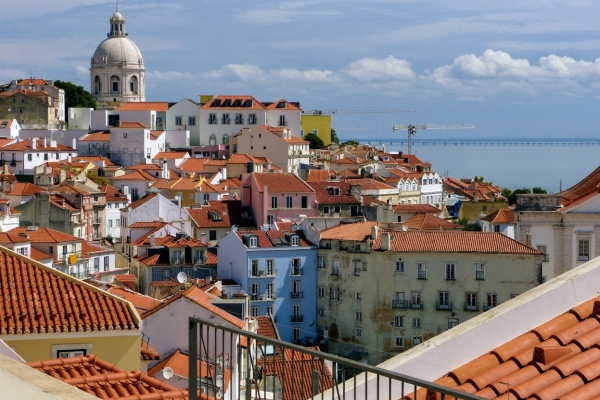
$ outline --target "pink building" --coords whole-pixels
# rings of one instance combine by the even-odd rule
[[[256,225],[272,224],[276,221],[293,220],[299,215],[310,217],[317,216],[316,192],[305,182],[294,173],[244,173],[242,177],[242,206],[251,206],[253,212]]]

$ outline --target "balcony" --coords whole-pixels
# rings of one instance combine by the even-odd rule
[[[172,257],[171,260],[171,264],[174,265],[180,265],[184,263],[184,259],[181,257]]]
[[[483,307],[483,311],[487,311],[497,306],[497,304],[484,304]]]
[[[291,322],[294,323],[302,323],[303,321],[303,315],[299,314],[295,314],[297,315],[291,315]]]
[[[381,399],[403,399],[410,394],[418,392],[418,398],[453,398],[465,400],[475,400],[480,398],[474,395],[404,375],[385,369],[313,349],[266,337],[231,326],[227,326],[207,320],[190,317],[188,327],[189,359],[188,367],[190,376],[198,376],[200,364],[196,360],[201,359],[212,365],[216,365],[220,354],[238,355],[230,358],[222,365],[223,375],[227,374],[232,377],[228,391],[230,398],[240,399],[249,398],[281,398],[281,393],[297,392],[295,397],[306,399],[312,398],[345,399],[374,398]],[[286,367],[293,374],[281,374],[272,378],[281,385],[281,392],[276,392],[268,385],[259,383],[268,381],[256,366],[269,366],[278,363],[283,352],[290,354]],[[189,400],[197,400],[200,393],[206,393],[200,396],[213,396],[218,388],[200,380],[193,379],[189,381]],[[315,371],[308,375],[306,384],[298,385],[298,374],[292,371]],[[278,349],[267,355],[261,355],[260,348]],[[246,346],[251,342],[256,342],[265,346]],[[251,365],[245,360],[252,360]]]
[[[479,303],[475,302],[465,302],[464,305],[464,311],[478,311],[480,310],[480,306]]]
[[[12,167],[16,167],[17,165],[17,161],[15,160],[11,160],[9,165]]]
[[[102,221],[101,217],[92,217],[92,224],[97,225],[102,223]]]
[[[485,275],[484,271],[476,271],[476,277],[475,275],[476,280],[485,280]]]
[[[303,268],[298,267],[294,267],[293,269],[292,267],[291,275],[294,276],[302,276],[303,274]]]
[[[452,310],[452,302],[450,301],[443,301],[445,302],[436,301],[436,310]]]
[[[418,273],[418,279],[426,280],[427,278],[427,270],[419,270]]]
[[[410,304],[408,300],[393,300],[392,303],[392,308],[397,309],[408,309],[410,306]]]
[[[291,292],[291,298],[294,299],[299,299],[303,298],[303,292],[301,291],[293,291],[295,292]]]
[[[335,276],[339,276],[340,272],[339,273],[339,268],[333,268],[331,271],[331,275]]]
[[[421,302],[414,302],[414,301],[410,303],[410,308],[413,309],[423,309],[423,303]]]
[[[197,265],[203,265],[205,262],[203,257],[194,257],[194,264]]]
[[[265,271],[260,269],[254,269],[251,271],[251,275],[250,277],[254,278],[258,277],[262,277],[265,275]]]

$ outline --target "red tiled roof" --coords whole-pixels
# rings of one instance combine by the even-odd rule
[[[30,242],[30,239],[17,233],[13,232],[1,232],[0,235],[0,244],[9,243],[19,243]]]
[[[361,185],[361,190],[397,190],[397,188],[388,184],[371,179],[352,179],[347,182],[359,184]]]
[[[191,172],[200,173],[204,172],[204,166],[209,159],[207,158],[188,158],[179,165],[179,170],[186,172]]]
[[[309,185],[316,191],[316,201],[320,204],[360,204],[360,197],[358,199],[350,194],[350,189],[351,181],[340,181],[332,182],[329,181],[325,182],[311,182]],[[339,194],[335,196],[333,189],[329,190],[329,188],[338,188],[339,190]]]
[[[168,306],[177,300],[183,297],[193,302],[241,329],[245,327],[245,323],[241,320],[216,306],[211,303],[210,300],[215,298],[215,296],[208,294],[195,286],[192,286],[184,291],[180,291],[175,295],[171,297],[165,302],[144,313],[142,319],[146,318],[158,311]]]
[[[252,176],[256,182],[260,192],[264,192],[264,187],[268,186],[269,193],[288,193],[293,192],[298,193],[315,192],[309,185],[296,175],[292,173],[253,173]]]
[[[579,198],[584,196],[592,192],[597,192],[600,184],[600,167],[599,167],[582,180],[570,188],[566,190],[559,193],[562,198],[562,205],[565,206]]]
[[[156,197],[158,195],[155,193],[150,193],[132,203],[129,206],[132,210],[137,208]]]
[[[117,128],[143,128],[147,129],[150,127],[138,122],[129,122],[121,121],[118,126],[114,127]]]
[[[189,156],[187,152],[183,151],[184,152],[175,152],[169,151],[171,152],[160,152],[155,155],[154,160],[159,160],[163,158],[170,159],[182,159],[186,157],[187,156]]]
[[[268,110],[276,110],[280,109],[289,110],[294,110],[303,111],[298,106],[287,101],[283,99],[278,100],[272,103],[268,106],[267,107]],[[281,106],[283,103],[283,107]]]
[[[53,255],[43,252],[33,247],[31,247],[29,257],[34,260],[38,261],[51,260],[53,259]]]
[[[500,233],[490,232],[458,231],[388,231],[391,235],[390,251],[397,252],[432,253],[468,253],[501,254],[544,255],[537,250],[523,244]],[[381,250],[381,237],[384,230],[379,230],[378,238],[372,242],[372,250]]]
[[[26,86],[30,85],[35,86],[41,86],[48,85],[48,81],[45,80],[40,78],[26,78],[28,79],[19,80],[21,81],[17,82],[17,86]]]
[[[432,205],[426,204],[398,204],[394,206],[394,213],[427,213],[438,214],[442,211]]]
[[[80,138],[79,137],[79,141],[84,142],[101,142],[99,141],[106,142],[110,142],[110,132],[100,131],[96,132],[95,132],[87,134]]]
[[[141,170],[136,170],[121,176],[117,176],[109,178],[110,181],[125,181],[129,180],[150,181],[156,181],[159,179]]]
[[[270,316],[260,316],[256,317],[253,317],[257,320],[258,324],[257,334],[271,338],[276,339],[280,339],[276,328]]]
[[[244,227],[252,227],[256,226],[253,219],[250,207],[245,207],[241,205],[241,201],[237,200],[224,200],[222,201],[209,201],[207,205],[200,208],[192,208],[188,209],[189,216],[197,226],[201,228],[216,227],[229,227],[233,225]],[[246,212],[247,218],[241,216]]]
[[[144,111],[146,110],[151,111],[166,112],[169,108],[169,102],[128,102],[122,104],[114,110],[119,111]]]
[[[31,242],[50,243],[56,243],[71,242],[75,241],[79,242],[83,242],[82,239],[50,228],[38,227],[34,230],[28,230],[28,227],[16,227],[9,231],[10,233],[19,235],[23,233],[27,235]]]
[[[127,330],[138,329],[137,318],[129,307],[129,303],[118,299],[95,287],[49,267],[36,263],[5,248],[0,248],[0,288],[11,288],[9,297],[9,290],[3,290],[3,299],[1,303],[3,319],[0,319],[0,334],[5,335],[38,333],[81,332],[120,329]]]
[[[600,296],[579,305],[527,333],[521,335],[478,358],[452,371],[435,382],[439,384],[467,392],[487,399],[571,399],[596,399],[600,390],[600,323],[597,318],[600,310]],[[421,392],[416,395],[422,399],[425,393]]]
[[[505,224],[514,223],[515,221],[514,213],[510,210],[506,209],[500,209],[482,219],[496,224]]]
[[[248,95],[219,95],[210,100],[209,102],[199,107],[203,109],[218,108],[238,108],[242,107],[245,109],[266,109],[266,107],[252,96]],[[247,107],[243,105],[248,101],[251,101],[251,105]],[[237,105],[236,100],[241,101],[240,105]],[[230,104],[225,106],[227,100],[229,100]],[[221,105],[215,105],[218,101]]]
[[[146,342],[145,343],[142,339],[141,344],[141,360],[160,360],[160,354]]]
[[[25,364],[75,387],[93,396],[103,399],[141,399],[182,400],[187,400],[189,396],[187,391],[177,388],[166,383],[150,377],[140,371],[127,372],[113,364],[100,360],[95,354],[77,357],[29,362]],[[208,397],[202,396],[203,400]]]
[[[4,151],[27,151],[32,150],[32,143],[34,139],[31,138],[3,146],[0,148]],[[55,147],[50,147],[50,141],[47,141],[47,147],[43,146],[43,139],[37,139],[36,142],[37,151],[75,151],[73,148],[57,143]]]
[[[107,292],[113,294],[118,297],[126,300],[132,303],[133,306],[135,307],[139,314],[141,314],[149,310],[162,303],[164,301],[147,296],[143,295],[134,291],[123,287],[117,286],[111,286],[106,289]],[[118,275],[114,278],[118,278],[122,275]]]
[[[455,224],[440,218],[428,213],[420,213],[415,215],[403,223],[404,227],[414,230],[441,230],[445,229],[456,230],[462,230],[462,225]]]
[[[330,171],[323,169],[309,169],[307,174],[307,178],[306,181],[311,183],[313,182],[317,182],[328,181],[330,178]]]
[[[363,222],[347,224],[343,223],[337,226],[321,231],[321,239],[334,239],[346,241],[364,241],[371,236],[373,226],[377,225],[377,222],[371,221],[365,221]]]

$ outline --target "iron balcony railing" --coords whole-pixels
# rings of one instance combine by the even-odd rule
[[[485,279],[485,275],[484,271],[476,271],[476,280],[483,280]]]
[[[477,396],[357,361],[259,335],[236,327],[201,319],[190,317],[188,322],[189,377],[197,376],[199,379],[189,379],[189,400],[207,397],[251,400],[256,399],[292,399],[289,393],[294,393],[293,398],[330,400],[351,399],[437,399],[452,398],[470,400],[481,400]]]
[[[410,302],[407,300],[392,300],[392,308],[401,309],[405,309],[410,307]]]
[[[465,302],[464,305],[464,311],[478,311],[480,310],[480,306],[478,302],[473,302],[475,303],[469,302]]]
[[[450,301],[446,301],[440,302],[439,300],[437,301],[436,302],[436,310],[451,310],[452,308],[452,302]]]
[[[297,314],[295,315],[291,315],[291,322],[294,323],[302,323],[304,319],[302,314]]]
[[[427,270],[419,270],[418,273],[418,279],[427,279]]]
[[[299,299],[303,298],[303,291],[294,291],[292,292],[291,293],[291,298],[294,299]]]
[[[294,267],[293,269],[292,267],[291,275],[294,276],[302,276],[303,274],[303,268],[299,267]]]

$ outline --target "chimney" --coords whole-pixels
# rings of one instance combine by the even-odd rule
[[[226,180],[227,178],[227,170],[226,168],[222,168],[221,170],[222,180]]]
[[[72,140],[72,147],[73,149],[77,149],[77,140],[78,139],[74,138]]]
[[[206,244],[207,243],[206,234],[207,233],[201,233],[200,238],[202,244]]]
[[[57,147],[57,143],[56,140],[50,140],[50,147],[55,148]]]
[[[46,148],[47,146],[47,138],[43,138],[43,147]]]
[[[70,164],[72,162],[72,158],[70,154],[69,154],[67,158],[67,162]]]
[[[372,240],[376,240],[378,235],[378,227],[375,223],[375,225],[373,225],[371,232],[371,238]]]
[[[37,146],[37,138],[31,138],[31,148],[32,150],[36,150]]]
[[[391,246],[391,236],[389,232],[383,232],[381,235],[381,242],[380,246],[381,250],[385,251],[389,251]]]
[[[167,160],[166,158],[162,158],[162,165],[161,178],[166,179],[170,178],[169,177],[169,173],[167,165]]]
[[[150,237],[150,246],[154,246],[155,244],[155,234],[151,234]]]

